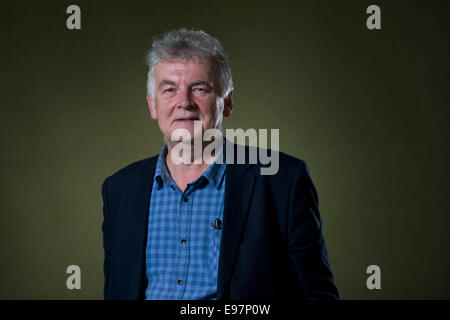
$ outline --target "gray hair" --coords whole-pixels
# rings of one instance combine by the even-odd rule
[[[205,32],[201,30],[188,30],[182,27],[182,29],[171,31],[162,35],[162,37],[153,41],[152,48],[147,57],[147,62],[149,69],[147,83],[147,92],[153,100],[155,97],[155,83],[153,73],[156,64],[161,60],[167,61],[186,60],[197,58],[206,59],[211,58],[217,62],[219,70],[220,97],[225,98],[233,89],[232,75],[230,65],[227,57],[222,47],[217,39],[209,35]]]

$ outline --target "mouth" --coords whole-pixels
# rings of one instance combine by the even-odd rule
[[[185,117],[179,118],[174,120],[174,122],[187,122],[198,121],[200,120],[199,117],[193,116],[191,117]]]

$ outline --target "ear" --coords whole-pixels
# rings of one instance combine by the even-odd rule
[[[155,105],[155,101],[151,99],[151,98],[148,93],[146,96],[146,97],[149,108],[150,113],[151,117],[153,120],[157,120],[157,114]]]
[[[232,90],[225,98],[224,101],[224,105],[223,116],[225,117],[229,117],[231,114],[234,107],[232,96],[233,92]]]

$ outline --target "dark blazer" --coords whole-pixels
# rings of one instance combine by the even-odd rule
[[[275,299],[339,299],[338,293],[328,261],[326,246],[322,232],[317,194],[305,162],[280,152],[279,157],[279,169],[276,175],[260,175],[261,164],[227,164],[222,236],[219,260],[217,298],[234,300]],[[148,211],[157,156],[133,163],[104,180],[102,187],[104,221],[102,227],[105,253],[104,268],[105,281],[104,294],[105,299],[144,299],[147,284],[145,262],[145,257],[148,223]],[[244,147],[247,154],[250,148]]]

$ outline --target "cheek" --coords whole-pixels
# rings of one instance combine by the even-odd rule
[[[160,103],[158,111],[158,115],[160,115],[164,118],[165,118],[169,117],[174,108],[172,106],[174,103],[165,99],[167,100],[162,101],[162,103]]]
[[[209,116],[214,116],[216,111],[216,106],[215,99],[209,98],[205,99],[203,99],[197,102],[197,104],[200,108],[203,114]]]

